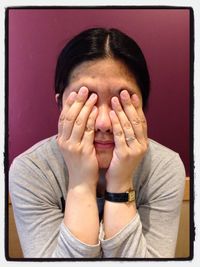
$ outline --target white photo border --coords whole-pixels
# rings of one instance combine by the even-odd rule
[[[121,1],[109,1],[109,6],[107,1],[103,0],[99,1],[86,1],[82,0],[66,1],[60,0],[56,1],[46,0],[1,0],[0,9],[0,32],[1,40],[0,44],[1,50],[1,56],[0,73],[1,77],[0,104],[0,121],[1,125],[0,138],[0,146],[1,150],[0,157],[0,170],[1,174],[0,187],[0,198],[1,196],[0,206],[0,266],[6,266],[10,265],[15,266],[37,266],[41,264],[44,266],[53,266],[70,264],[70,266],[98,266],[102,265],[102,261],[72,261],[68,262],[64,261],[61,262],[57,261],[38,262],[30,261],[7,261],[5,257],[5,181],[4,161],[5,145],[5,132],[6,128],[5,119],[5,84],[6,80],[5,65],[5,14],[6,8],[25,7],[45,7],[47,8],[52,6],[57,7],[87,7],[91,6],[100,7],[119,6],[117,7],[132,6],[139,7],[146,6],[154,8],[155,7],[185,7],[192,8],[194,13],[194,41],[195,45],[194,50],[194,121],[193,119],[194,127],[194,168],[194,190],[194,216],[195,230],[194,253],[193,259],[188,261],[153,261],[128,261],[106,261],[106,266],[118,266],[123,263],[127,266],[132,266],[132,264],[139,266],[156,266],[173,264],[173,266],[182,265],[182,267],[187,266],[192,264],[193,267],[198,267],[200,263],[200,259],[197,254],[200,250],[200,208],[198,207],[200,203],[200,194],[198,188],[200,188],[200,120],[198,117],[200,113],[200,75],[197,73],[200,73],[200,41],[200,10],[198,1],[165,1],[161,0],[153,1],[146,0],[128,1],[124,0],[122,6]]]

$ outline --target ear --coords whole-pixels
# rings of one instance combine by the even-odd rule
[[[59,94],[56,94],[55,96],[55,100],[58,106],[59,104]]]
[[[62,99],[60,102],[59,96],[61,95],[57,94],[55,96],[55,100],[57,104],[57,106],[61,112],[62,109]]]

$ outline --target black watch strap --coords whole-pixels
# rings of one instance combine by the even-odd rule
[[[130,202],[135,201],[135,191],[133,189],[129,189],[127,192],[123,193],[111,193],[106,191],[105,194],[105,200],[113,202]]]

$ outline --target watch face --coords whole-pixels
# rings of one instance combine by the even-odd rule
[[[133,190],[129,192],[128,195],[128,201],[131,202],[129,201],[134,201],[135,199],[135,191]]]

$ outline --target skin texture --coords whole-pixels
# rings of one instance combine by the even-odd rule
[[[140,91],[133,76],[122,62],[109,58],[82,63],[72,71],[69,84],[63,95],[63,108],[60,115],[58,126],[58,136],[57,141],[69,171],[69,185],[64,220],[67,227],[71,230],[73,234],[83,242],[90,244],[96,244],[98,241],[99,223],[98,218],[98,211],[96,203],[96,191],[103,192],[105,189],[110,192],[123,192],[132,187],[132,180],[135,170],[145,154],[148,147],[147,129],[145,117],[142,110],[142,100]],[[106,238],[110,238],[129,222],[134,216],[136,212],[135,203],[128,205],[125,203],[113,203],[106,201],[104,209],[104,220],[105,234]],[[87,219],[83,220],[84,214],[87,214]],[[103,173],[104,175],[99,178],[99,173]],[[90,231],[90,238],[86,235]],[[121,219],[115,220],[120,215]],[[126,138],[132,138],[132,140],[126,140]],[[77,220],[81,221],[81,227]]]

